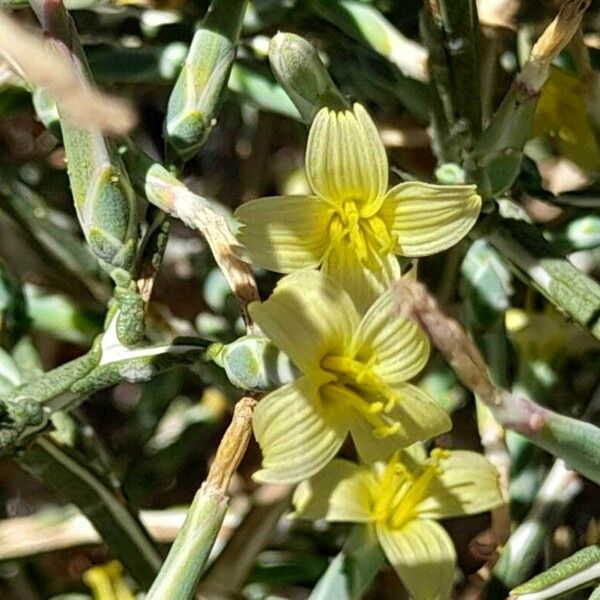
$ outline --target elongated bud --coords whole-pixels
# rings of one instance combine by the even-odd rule
[[[350,107],[332,80],[326,68],[312,45],[300,36],[290,33],[280,32],[272,38],[269,49],[269,57],[272,70],[276,78],[300,113],[304,122],[309,125],[319,110],[324,107],[328,107],[334,110],[340,110]]]
[[[231,383],[237,387],[248,390],[267,391],[293,381],[300,373],[287,356],[276,348],[266,337],[250,336],[244,336],[230,344],[220,347],[215,345],[209,353],[217,364],[223,367]]]
[[[103,135],[99,124],[82,125],[72,118],[73,111],[59,97],[55,97],[66,155],[67,167],[76,212],[88,244],[102,267],[119,283],[127,281],[134,262],[137,245],[137,230],[138,220],[136,198],[127,173],[112,141]],[[92,78],[73,21],[59,1],[44,7],[49,10],[43,14],[43,20],[49,34],[54,36],[49,42],[49,49],[67,57],[74,79],[87,85]]]
[[[165,134],[168,145],[181,158],[186,160],[194,156],[205,141],[215,123],[217,115],[235,57],[235,53],[247,0],[213,0],[201,27],[195,34],[189,51],[171,94],[168,104],[165,129]]]

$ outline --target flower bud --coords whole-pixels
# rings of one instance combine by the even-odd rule
[[[214,361],[223,367],[231,383],[237,387],[249,390],[266,391],[289,383],[295,379],[300,373],[290,360],[287,355],[277,349],[266,337],[250,336],[245,336],[223,347],[215,354]]]
[[[280,32],[272,38],[269,50],[269,57],[272,70],[275,76],[300,113],[304,122],[310,124],[317,113],[321,108],[326,107],[336,110],[348,109],[348,105],[335,85],[313,46],[301,37],[294,34]]]
[[[213,0],[201,27],[195,34],[185,61],[169,99],[165,127],[165,136],[170,148],[181,158],[186,160],[194,156],[206,140],[212,128],[216,123],[216,118],[235,57],[236,47],[239,37],[246,0]]]

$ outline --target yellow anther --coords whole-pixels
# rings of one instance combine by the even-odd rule
[[[373,434],[378,438],[382,439],[388,437],[397,433],[400,429],[400,423],[396,422],[390,425],[386,425],[373,430]]]
[[[128,588],[123,578],[123,569],[121,565],[118,561],[112,561],[106,564],[95,566],[87,570],[83,575],[83,580],[92,591],[94,600],[134,600],[134,597]]]
[[[406,521],[414,516],[415,509],[422,500],[426,498],[430,486],[435,477],[439,475],[438,457],[439,453],[434,456],[435,450],[432,453],[432,460],[433,464],[428,464],[423,471],[414,481],[395,508],[390,521],[391,526],[397,528],[401,527]]]
[[[332,400],[340,402],[356,410],[374,429],[385,426],[385,421],[379,416],[380,410],[372,410],[372,404],[366,401],[355,392],[346,386],[338,384],[327,384],[322,389],[322,394]]]
[[[384,409],[384,404],[381,402],[374,402],[369,404],[369,408],[368,411],[373,414],[381,413]]]
[[[370,236],[376,244],[376,247],[380,248],[382,252],[389,253],[393,251],[395,247],[395,241],[391,235],[386,225],[382,219],[376,216],[372,216],[367,222],[368,227],[370,230]]]
[[[436,447],[436,448],[432,450],[430,454],[431,458],[437,461],[447,458],[451,455],[450,454],[449,450],[440,447]]]
[[[396,238],[392,236],[383,220],[377,216],[372,207],[361,206],[359,210],[356,200],[345,200],[342,205],[333,206],[333,216],[330,222],[330,242],[329,249],[325,252],[330,252],[333,247],[337,247],[346,236],[350,247],[346,250],[354,251],[360,263],[365,267],[371,270],[376,271],[381,269],[381,265],[377,258],[380,253],[388,254],[394,252],[396,245]]]

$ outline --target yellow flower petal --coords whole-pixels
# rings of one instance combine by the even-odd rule
[[[391,294],[388,290],[375,302],[361,320],[359,327],[355,334],[353,345],[358,358],[376,356],[376,361],[372,368],[373,372],[389,385],[403,382],[411,378],[421,371],[427,362],[429,355],[430,347],[428,337],[420,327],[413,322],[396,316]]]
[[[578,78],[556,67],[552,67],[548,78],[542,89],[537,105],[530,135],[530,139],[545,135],[550,143],[558,153],[569,159],[585,170],[596,171],[600,168],[600,148],[593,131],[585,101],[585,87]]]
[[[306,153],[306,163],[307,177],[311,187],[318,196],[337,204],[349,199],[364,203],[376,211],[387,189],[388,175],[388,163],[384,148],[375,126],[364,108],[360,104],[355,104],[352,111],[348,110],[338,112],[324,108],[316,115],[310,130]]]
[[[448,186],[434,185],[417,182],[406,182],[391,188],[386,195],[383,205],[379,214],[397,238],[396,252],[404,256],[416,257],[429,255],[442,251],[455,244],[466,235],[476,222],[481,206],[481,198],[477,195],[475,185],[458,185]]]
[[[353,332],[358,324],[359,318],[355,308],[348,294],[334,282],[319,271],[306,270],[293,273],[282,278],[270,298],[263,303],[255,302],[249,306],[249,313],[265,334],[304,372],[320,371],[320,362],[325,353],[342,354],[351,341]]]
[[[254,474],[256,481],[269,482],[294,483],[310,477],[319,471],[331,461],[341,446],[346,436],[347,428],[339,420],[334,418],[320,402],[317,391],[318,385],[307,377],[303,377],[293,383],[284,386],[266,396],[258,403],[253,416],[253,425],[254,433],[263,453],[263,469]]]
[[[396,256],[392,254],[378,255],[372,252],[372,259],[375,263],[377,268],[372,270],[362,265],[359,261],[355,252],[351,247],[340,244],[337,248],[332,249],[324,258],[322,269],[328,275],[348,292],[359,312],[364,313],[381,294],[388,290],[392,282],[400,278],[400,267]]]
[[[364,419],[354,418],[350,424],[350,431],[359,455],[364,462],[373,463],[379,460],[387,460],[397,450],[408,446],[419,440],[426,440],[446,432],[451,429],[452,423],[446,412],[431,400],[427,394],[412,384],[401,383],[393,386],[393,390],[400,396],[396,406],[385,416],[392,422],[396,422],[400,424],[399,432],[382,439],[375,436],[372,429]]]
[[[330,210],[324,202],[315,196],[282,196],[276,197],[261,198],[245,203],[236,210],[235,217],[243,224],[237,238],[247,249],[254,263],[270,270],[285,273],[302,268],[318,267],[329,242],[329,230]]]
[[[482,512],[495,508],[504,503],[498,483],[498,474],[496,470],[486,458],[475,452],[458,450],[448,452],[448,456],[440,460],[441,473],[430,485],[426,498],[417,506],[416,510],[421,517],[439,519]]]
[[[454,546],[446,531],[435,521],[417,519],[409,522],[399,530],[390,529],[383,522],[376,525],[377,536],[387,558],[396,571],[413,600],[446,600],[449,596],[453,585],[456,557]]]
[[[296,510],[295,516],[312,520],[325,519],[329,521],[366,522],[373,520],[371,509],[372,502],[371,491],[375,485],[375,480],[370,470],[345,460],[335,459],[316,475],[310,479],[299,484],[293,496],[293,504]]]

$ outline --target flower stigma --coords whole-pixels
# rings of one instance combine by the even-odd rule
[[[385,384],[373,371],[373,367],[376,362],[376,356],[372,355],[366,363],[344,356],[327,355],[321,361],[321,368],[326,372],[334,376],[335,380],[324,385],[321,390],[321,396],[326,400],[337,402],[358,412],[371,426],[376,437],[383,438],[393,435],[399,431],[400,423],[394,422],[389,418],[388,414],[395,406],[400,396]]]
[[[415,474],[401,461],[399,452],[395,453],[386,465],[379,479],[377,488],[373,496],[375,499],[373,509],[373,514],[376,521],[385,522],[391,529],[400,529],[409,521],[417,517],[416,507],[428,496],[430,486],[435,477],[442,474],[441,460],[449,456],[449,452],[441,448],[435,448],[431,453],[430,457],[420,473]]]
[[[397,243],[397,236],[391,234],[385,222],[377,215],[378,203],[365,202],[359,207],[356,200],[346,200],[339,204],[330,202],[332,216],[329,225],[329,232],[330,242],[326,254],[335,251],[352,249],[363,266],[372,270],[377,270],[382,268],[376,256],[393,253]]]

